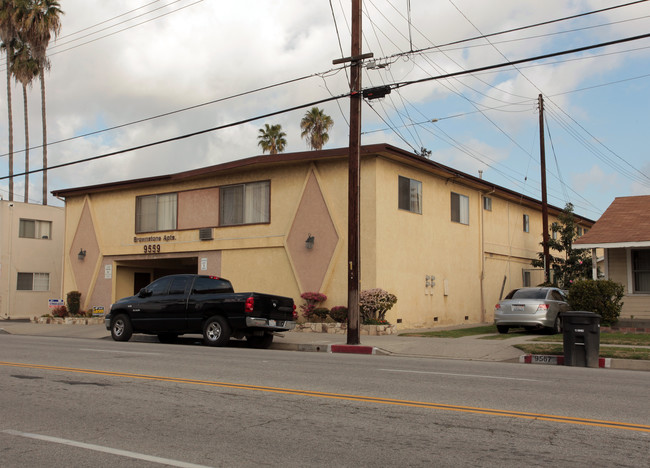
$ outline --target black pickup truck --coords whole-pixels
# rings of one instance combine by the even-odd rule
[[[202,334],[204,344],[212,346],[224,346],[232,337],[241,339],[245,337],[249,346],[257,348],[269,348],[273,339],[273,332],[287,331],[294,328],[297,316],[293,299],[286,297],[256,293],[235,293],[230,281],[219,277],[189,274],[163,276],[140,290],[137,295],[121,299],[111,305],[110,313],[105,318],[106,327],[115,341],[128,341],[134,333],[154,334],[163,342],[171,342],[183,334]]]

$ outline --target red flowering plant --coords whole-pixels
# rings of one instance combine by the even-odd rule
[[[327,300],[327,296],[324,294],[316,292],[306,292],[301,294],[301,298],[305,301],[300,307],[304,317],[309,321],[313,321],[315,317],[324,318],[320,316],[322,312],[317,306],[321,303]],[[325,316],[328,314],[325,312]]]
[[[397,297],[394,295],[380,288],[376,288],[362,291],[360,295],[360,310],[363,321],[363,324],[388,325],[389,323],[385,318],[386,312],[392,308],[397,301]]]
[[[329,315],[334,321],[339,323],[343,323],[347,322],[348,316],[348,308],[345,306],[335,306],[330,310]]]
[[[55,317],[67,317],[69,314],[67,309],[66,306],[62,305],[63,306],[58,306],[53,308],[52,312],[52,316]]]

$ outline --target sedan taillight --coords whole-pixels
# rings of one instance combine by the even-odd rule
[[[293,320],[296,321],[298,317],[298,315],[296,310],[296,306],[297,305],[293,304]]]
[[[537,311],[547,311],[549,309],[549,305],[547,304],[541,304],[537,306]]]
[[[496,309],[494,310],[499,310],[501,307],[502,306],[498,303],[497,303],[494,308]]]

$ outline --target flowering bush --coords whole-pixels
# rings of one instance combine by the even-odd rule
[[[324,294],[316,292],[306,292],[301,294],[301,298],[306,302],[300,306],[300,308],[304,317],[309,321],[318,316],[315,314],[315,310],[319,304],[327,300],[327,296]],[[325,315],[326,317],[327,313],[326,311]]]
[[[376,289],[365,290],[360,293],[360,310],[364,325],[365,324],[389,324],[385,319],[386,312],[392,308],[397,301],[397,297],[394,295],[380,288],[374,288]]]
[[[332,319],[337,322],[342,323],[346,323],[348,316],[348,310],[346,306],[335,306],[330,310],[329,314]]]
[[[52,309],[52,316],[55,317],[65,317],[69,316],[67,308],[64,306],[58,306]]]

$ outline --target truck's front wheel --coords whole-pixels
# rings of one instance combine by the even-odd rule
[[[203,328],[203,338],[204,344],[211,346],[223,346],[228,343],[230,336],[230,327],[224,318],[220,316],[213,316],[206,321]]]
[[[111,327],[111,334],[112,338],[116,341],[129,341],[132,336],[132,326],[130,320],[128,316],[124,314],[118,314],[112,322]]]

